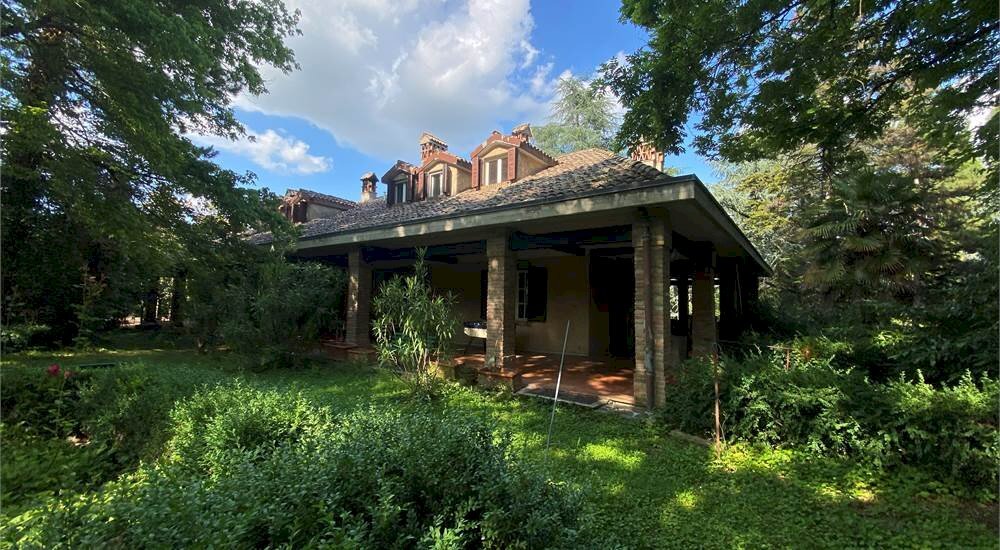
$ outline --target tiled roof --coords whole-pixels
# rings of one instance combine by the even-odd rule
[[[355,208],[358,203],[345,199],[339,197],[318,192],[306,189],[299,189],[297,190],[289,190],[286,196],[289,195],[297,194],[308,201],[343,208]]]
[[[466,190],[455,195],[387,206],[383,196],[326,218],[316,219],[300,225],[302,239],[353,231],[418,222],[436,218],[458,216],[486,210],[515,209],[527,203],[554,202],[616,190],[623,190],[655,184],[669,184],[675,179],[645,164],[618,156],[609,151],[601,149],[587,149],[556,157],[557,164],[510,184],[484,186],[479,189]],[[260,243],[271,242],[270,234],[264,233],[251,237],[251,242]]]

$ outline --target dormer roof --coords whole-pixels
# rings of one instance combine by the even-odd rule
[[[391,181],[399,174],[406,174],[408,175],[413,173],[417,170],[416,167],[409,163],[402,160],[397,160],[397,162],[380,178],[383,183]]]
[[[446,151],[436,151],[427,156],[420,168],[422,170],[427,168],[432,164],[436,162],[441,162],[452,165],[464,170],[471,171],[471,162],[465,159]]]
[[[530,131],[505,135],[495,129],[486,140],[474,149],[471,155],[473,158],[477,157],[494,143],[498,143],[499,146],[518,147],[542,161],[551,166],[556,164],[556,160],[540,149],[531,144],[527,139],[530,135]]]
[[[304,200],[311,203],[341,209],[346,209],[356,207],[358,203],[346,199],[306,189],[289,189],[286,193],[285,200],[289,201],[300,200]]]

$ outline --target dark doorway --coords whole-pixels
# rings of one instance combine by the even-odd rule
[[[607,353],[613,357],[634,358],[635,354],[634,313],[634,267],[631,249],[624,250],[612,249],[592,250],[590,266],[590,276],[594,305],[599,313],[606,315],[608,344]]]

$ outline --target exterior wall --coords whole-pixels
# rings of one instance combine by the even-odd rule
[[[306,216],[306,221],[322,218],[328,218],[344,210],[343,208],[337,208],[311,203],[309,203],[307,207]]]
[[[596,357],[604,356],[608,354],[610,345],[610,309],[605,308],[605,311],[601,311],[593,295],[593,291],[588,287],[589,331],[589,355]]]
[[[430,270],[432,286],[436,292],[449,292],[455,297],[455,306],[454,313],[460,322],[481,320],[481,270],[485,267],[478,264],[432,264]],[[468,342],[468,338],[459,327],[453,340],[457,344],[464,346]],[[477,343],[473,348],[481,351],[481,347]]]
[[[450,179],[454,193],[465,191],[471,187],[471,174],[467,171],[458,169],[457,167],[451,166],[451,172]]]
[[[517,341],[516,348],[518,352],[561,353],[567,320],[571,321],[570,332],[566,350],[567,354],[585,356],[589,354],[590,338],[589,314],[591,300],[589,292],[589,283],[587,258],[580,256],[557,256],[556,257],[530,259],[531,266],[547,268],[547,300],[545,321],[517,321]]]
[[[494,149],[490,151],[485,155],[478,157],[483,160],[492,159],[502,157],[506,157],[507,155],[508,148],[499,146]]]
[[[545,164],[531,156],[519,150],[517,154],[517,163],[516,178],[519,179],[523,178],[538,172],[547,167]]]

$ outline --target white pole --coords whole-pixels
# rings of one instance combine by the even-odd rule
[[[566,326],[559,368],[557,376],[557,383],[553,400],[553,406],[550,418],[550,423],[546,443],[546,457],[547,459],[549,449],[554,421],[554,417],[558,400],[559,391],[561,383],[561,376],[564,364],[565,354],[570,326],[570,320],[568,320]]]

